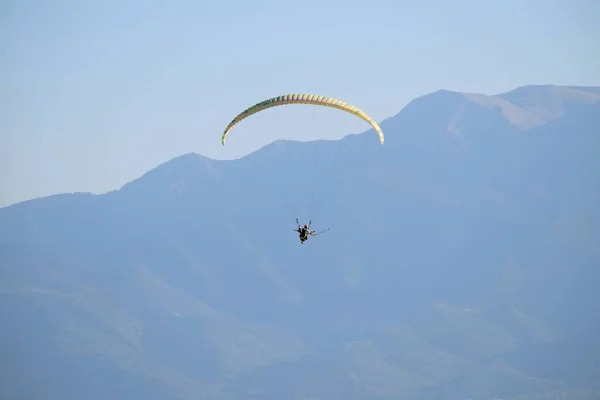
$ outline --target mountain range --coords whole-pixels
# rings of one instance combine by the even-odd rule
[[[278,140],[239,160],[219,161],[192,152],[166,162],[119,189],[105,194],[69,193],[27,201],[0,209],[0,399],[299,399],[405,399],[409,400],[500,399],[600,399],[600,87],[532,85],[494,96],[441,90],[416,99],[394,116],[380,123],[387,140],[381,147],[373,130],[334,141],[297,142]],[[294,218],[323,233],[300,245]]]

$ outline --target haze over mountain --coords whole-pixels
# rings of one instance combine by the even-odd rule
[[[2,322],[0,390],[1,399],[399,399],[597,399],[600,395],[600,156],[600,87],[525,86],[494,96],[440,90],[412,101],[397,115],[380,123],[387,141],[380,147],[373,130],[336,141],[299,142],[277,141],[237,161],[215,161],[194,153],[175,158],[113,192],[102,195],[75,193],[36,199],[0,209],[0,317]],[[296,217],[313,221],[312,229],[332,229],[301,246],[294,230]]]

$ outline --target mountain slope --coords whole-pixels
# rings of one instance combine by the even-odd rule
[[[216,161],[194,154],[183,155],[158,167],[120,189],[104,195],[74,194],[43,198],[0,209],[0,318],[6,322],[1,342],[3,398],[163,398],[200,399],[279,398],[383,399],[400,397],[418,400],[528,396],[569,391],[594,395],[593,386],[600,381],[599,307],[595,299],[600,261],[600,160],[596,155],[599,147],[600,117],[597,88],[527,87],[496,96],[440,91],[415,100],[399,114],[381,123],[387,143],[380,147],[370,131],[335,141],[304,143],[279,141],[236,161]],[[295,216],[313,220],[313,229],[332,228],[301,247],[293,231]]]

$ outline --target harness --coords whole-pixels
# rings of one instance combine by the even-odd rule
[[[301,227],[299,235],[301,240],[307,240],[308,236],[307,234],[307,230]]]

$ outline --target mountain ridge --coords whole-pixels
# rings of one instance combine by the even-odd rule
[[[600,98],[600,86],[587,86],[549,85],[523,85],[509,91],[491,95],[487,95],[479,93],[461,92],[442,89],[416,98],[408,103],[400,112],[383,120],[380,125],[385,126],[389,124],[394,128],[398,127],[394,119],[404,120],[402,113],[409,112],[416,113],[410,109],[421,104],[426,108],[431,107],[433,102],[437,106],[446,102],[450,99],[455,100],[464,99],[476,104],[480,102],[489,109],[506,108],[514,113],[528,114],[528,111],[517,104],[513,104],[510,99],[517,99],[523,102],[527,100],[519,99],[519,94],[526,90],[529,94],[532,89],[538,97],[540,92],[557,96],[557,92],[566,91],[569,95],[565,101],[569,100],[586,105],[596,104]],[[305,142],[279,139],[239,159],[233,160],[224,160],[214,159],[195,152],[186,153],[164,162],[146,172],[136,179],[123,185],[119,188],[105,193],[97,194],[89,192],[73,192],[69,194],[79,195],[83,194],[104,195],[130,187],[145,176],[156,174],[158,170],[166,174],[166,168],[178,169],[189,163],[196,163],[204,167],[204,178],[221,179],[219,168],[237,161],[285,146],[293,145],[301,145]],[[519,116],[513,116],[515,126],[521,126],[525,131],[541,126],[562,116],[564,110],[560,109],[556,116],[545,119],[536,115],[526,115],[522,126],[518,121]],[[460,136],[458,127],[467,102],[463,100],[463,104],[458,106],[458,112],[449,116],[446,132]],[[359,134],[346,135],[342,140],[365,134],[370,130]],[[37,198],[9,205],[1,208],[11,207],[16,204],[38,200]],[[67,195],[66,193],[39,197],[44,198]],[[177,164],[180,159],[181,165]],[[581,95],[577,98],[575,94]],[[422,112],[417,114],[422,116]],[[511,121],[510,116],[506,116]]]

